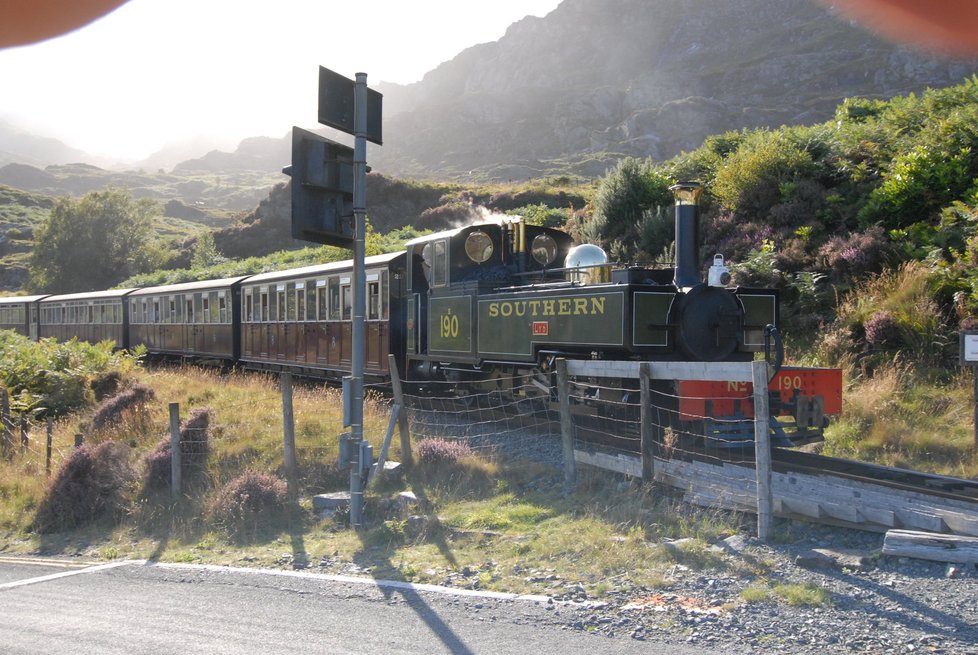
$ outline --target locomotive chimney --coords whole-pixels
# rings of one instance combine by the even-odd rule
[[[675,211],[675,262],[674,285],[680,289],[688,289],[702,282],[698,271],[699,267],[698,209],[697,200],[703,188],[699,183],[679,183],[670,187],[676,200]]]

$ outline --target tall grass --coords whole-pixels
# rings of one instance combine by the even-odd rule
[[[919,262],[911,262],[869,279],[850,292],[838,306],[838,319],[815,344],[822,362],[843,367],[846,375],[843,416],[832,424],[826,434],[825,454],[962,477],[978,477],[978,455],[975,450],[970,373],[960,373],[956,365],[956,334],[949,316],[936,302],[935,274]]]

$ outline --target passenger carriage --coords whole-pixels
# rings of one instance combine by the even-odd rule
[[[250,367],[274,370],[291,369],[302,374],[337,379],[350,373],[352,359],[353,281],[352,261],[345,261],[250,276],[241,285],[242,318],[241,323],[242,362]],[[402,320],[405,277],[403,252],[366,257],[365,375],[385,379],[389,376],[388,354],[403,358],[403,335]]]
[[[129,337],[131,345],[144,344],[150,354],[170,356],[192,356],[233,361],[240,355],[240,334],[236,328],[240,315],[239,286],[246,276],[135,289],[128,297],[129,317]]]
[[[43,338],[53,337],[61,341],[67,341],[76,337],[80,340],[95,343],[110,340],[114,342],[118,348],[128,348],[128,314],[125,298],[133,289],[116,289],[118,290],[97,291],[47,296],[38,301],[38,337]]]
[[[32,296],[24,296],[0,298],[0,330],[11,330],[35,340],[37,339],[38,310],[37,301],[47,296],[43,295],[34,295]]]

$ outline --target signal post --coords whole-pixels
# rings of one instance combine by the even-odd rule
[[[365,267],[367,140],[382,146],[382,94],[367,88],[367,73],[357,73],[355,82],[320,66],[318,120],[322,124],[353,135],[355,140],[353,149],[297,127],[293,128],[292,165],[282,171],[292,177],[292,238],[352,249],[354,262],[351,373],[344,381],[344,426],[351,428],[346,443],[341,442],[341,451],[350,465],[350,523],[355,528],[362,523],[363,487],[372,462],[372,451],[363,438],[363,413],[365,346],[366,280]]]

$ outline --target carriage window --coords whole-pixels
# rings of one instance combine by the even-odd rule
[[[327,289],[324,287],[317,287],[316,291],[317,295],[317,320],[322,321],[326,321],[328,318],[328,298]]]
[[[95,322],[94,317],[94,306],[90,305],[87,308],[87,320],[86,322],[90,324]]]
[[[367,320],[377,320],[381,318],[380,313],[380,286],[379,281],[368,282],[367,305]]]
[[[296,287],[294,303],[296,312],[296,320],[301,321],[306,321],[305,289],[302,287]]]
[[[153,322],[156,323],[160,322],[161,318],[160,311],[160,299],[154,299],[153,303],[154,309],[153,318]]]
[[[282,321],[286,320],[286,293],[284,289],[276,289],[277,315],[277,320]]]
[[[185,299],[186,305],[186,323],[193,323],[195,318],[194,305],[194,301],[192,297]]]
[[[245,317],[248,322],[254,322],[254,315],[253,313],[254,309],[253,302],[253,296],[249,294],[245,296]]]
[[[269,319],[269,300],[267,292],[261,292],[260,304],[260,308],[261,312],[260,319],[263,322],[267,322]]]
[[[285,319],[289,321],[295,321],[297,316],[297,311],[296,294],[294,293],[294,289],[290,288],[289,292],[283,291],[282,294],[286,296],[287,310]],[[289,287],[294,286],[290,284]]]
[[[207,320],[212,323],[224,322],[224,320],[220,310],[223,309],[223,296],[219,296],[219,292],[211,291],[205,298],[209,308],[209,317]]]
[[[305,300],[307,314],[306,316],[306,320],[316,320],[316,313],[317,301],[316,288],[313,282],[311,281],[306,284],[306,302]]]
[[[350,320],[352,317],[352,289],[350,283],[341,285],[342,316],[342,320]]]
[[[228,323],[226,297],[222,295],[218,297],[219,320],[223,324]]]
[[[165,322],[170,323],[177,323],[177,304],[174,298],[168,299],[169,307],[169,314]]]
[[[390,295],[389,284],[389,272],[385,270],[382,272],[381,279],[381,302],[382,306],[381,311],[382,312],[381,317],[385,320],[389,318],[389,299]]]
[[[211,317],[211,307],[209,295],[203,295],[199,297],[200,303],[200,318],[201,322],[206,323],[212,322]]]
[[[339,279],[335,277],[329,279],[328,285],[329,291],[329,320],[340,320],[341,316],[340,305]]]

